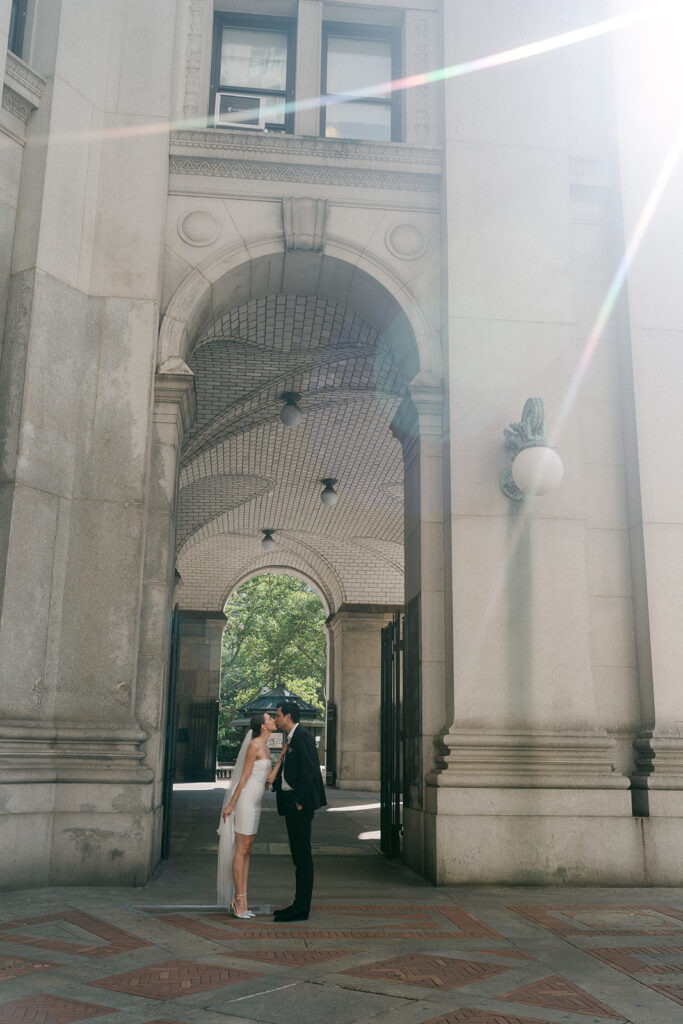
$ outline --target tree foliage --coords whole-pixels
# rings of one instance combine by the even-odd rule
[[[323,710],[324,704],[326,666],[325,613],[319,597],[312,588],[296,577],[280,574],[264,574],[245,582],[233,595],[225,607],[227,622],[223,638],[221,672],[218,759],[230,760],[241,738],[241,730],[230,726],[238,708],[257,695],[263,687],[272,688],[280,684]]]

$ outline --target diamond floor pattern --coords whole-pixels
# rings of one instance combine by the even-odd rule
[[[513,968],[468,960],[415,954],[390,959],[349,969],[340,973],[376,980],[388,981],[441,990],[451,990],[493,977]]]
[[[92,986],[119,992],[163,1000],[173,999],[182,996],[233,984],[260,976],[252,972],[239,970],[218,965],[182,960],[170,960],[164,962],[89,982]]]

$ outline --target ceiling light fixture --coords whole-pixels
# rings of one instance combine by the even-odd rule
[[[267,552],[274,550],[276,545],[272,535],[275,529],[262,529],[263,537],[261,544],[262,549]]]
[[[298,404],[302,397],[299,393],[293,392],[286,392],[280,395],[280,399],[286,403],[280,413],[280,417],[281,421],[285,427],[295,427],[299,425],[303,418],[303,414]]]
[[[334,506],[338,500],[338,495],[335,489],[335,487],[337,480],[333,478],[325,478],[321,481],[324,486],[324,489],[321,493],[320,498],[323,505],[328,506]]]

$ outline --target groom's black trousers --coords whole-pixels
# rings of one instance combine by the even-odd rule
[[[292,859],[295,867],[296,888],[294,901],[292,905],[297,911],[310,912],[314,878],[314,869],[311,842],[311,828],[313,813],[297,809],[293,793],[284,790],[281,795],[285,801],[285,820]]]

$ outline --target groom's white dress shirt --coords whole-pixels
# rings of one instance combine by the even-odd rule
[[[282,774],[281,787],[283,791],[291,791],[292,787],[288,784],[285,776],[287,755],[288,751],[285,755]],[[287,735],[287,743],[291,742],[294,733],[297,728],[299,723],[295,723],[292,729]]]

